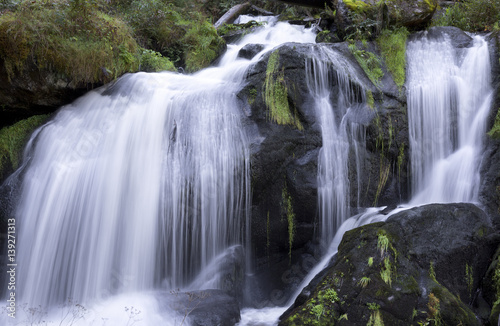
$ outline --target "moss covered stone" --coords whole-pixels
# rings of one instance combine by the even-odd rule
[[[377,41],[382,55],[386,64],[387,68],[392,75],[395,82],[401,89],[405,81],[406,53],[406,41],[409,34],[408,30],[403,27],[393,30],[383,30]]]
[[[38,115],[18,122],[12,126],[6,127],[0,130],[0,180],[2,180],[10,173],[19,167],[21,161],[23,149],[31,134],[34,130],[48,119],[48,115]]]
[[[264,85],[264,95],[263,93],[264,100],[269,111],[269,116],[272,121],[282,125],[290,125],[295,126],[298,130],[303,130],[303,127],[297,115],[297,111],[292,114],[288,99],[288,87],[287,87],[284,75],[284,68],[280,69],[279,56],[279,50],[275,50],[270,56],[267,63],[266,75]]]

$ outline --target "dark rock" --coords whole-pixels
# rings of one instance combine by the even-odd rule
[[[445,325],[480,325],[481,321],[476,318],[475,307],[481,306],[476,294],[500,238],[493,230],[485,213],[472,204],[433,204],[404,211],[389,217],[386,222],[370,224],[350,231],[345,234],[338,250],[337,260],[303,304],[294,306],[293,311],[282,317],[280,325],[300,324],[316,317],[319,323],[342,325],[367,324],[370,320],[381,319],[387,325],[404,325],[422,323],[437,318]],[[316,305],[323,305],[325,312],[316,314],[312,309]],[[347,313],[348,320],[338,319]],[[332,289],[337,296],[332,296]]]
[[[211,285],[211,287],[220,289],[241,301],[243,299],[243,295],[245,275],[245,251],[241,245],[235,245],[225,250],[224,252],[214,259],[214,261],[205,268],[203,274],[190,285],[191,288],[196,289],[202,289],[207,287],[207,283]]]
[[[252,59],[253,57],[264,49],[264,45],[260,44],[246,44],[238,53],[238,57],[248,59]]]
[[[348,114],[344,118],[349,125],[359,126],[359,133],[364,135],[360,144],[359,169],[356,165],[355,150],[351,150],[349,163],[350,199],[351,206],[355,209],[359,206],[370,206],[377,201],[382,204],[397,204],[406,199],[408,155],[401,158],[402,164],[398,166],[401,146],[405,155],[408,149],[402,145],[409,143],[404,103],[399,91],[388,74],[381,82],[380,89],[372,84],[349,51],[346,43],[312,45],[289,43],[274,49],[279,54],[277,71],[283,74],[283,82],[286,86],[289,108],[297,120],[290,124],[281,125],[271,121],[269,111],[263,97],[267,66],[271,53],[266,54],[250,68],[244,89],[238,94],[248,118],[245,124],[250,132],[253,204],[251,226],[254,261],[257,276],[266,282],[257,301],[283,305],[288,297],[296,288],[307,272],[307,266],[319,256],[316,239],[317,211],[317,161],[322,142],[320,128],[307,83],[305,63],[312,53],[311,47],[326,46],[339,53],[353,67],[355,78],[349,81],[350,90],[359,102],[353,103]],[[340,88],[339,78],[333,67],[329,73],[332,81],[331,100],[338,121],[342,118],[337,107]],[[375,99],[375,108],[371,108],[362,102],[364,89],[371,90]],[[289,224],[287,218],[288,202],[293,212],[293,241],[290,249]],[[376,145],[381,136],[385,141],[383,160],[381,160],[381,148]],[[386,173],[381,181],[381,169]]]
[[[2,110],[0,110],[0,128],[31,116],[41,114],[51,113],[57,110],[58,108],[71,102],[91,89],[101,85],[84,85],[71,83],[71,80],[47,71],[38,69],[34,64],[26,66],[24,72],[8,77],[3,60],[0,60],[0,102],[2,105]]]
[[[160,293],[156,296],[161,306],[165,306],[169,310],[173,310],[179,313],[181,321],[185,315],[192,326],[233,326],[241,319],[239,306],[238,302],[235,298],[220,290],[202,290],[204,291]]]
[[[343,37],[370,27],[375,29],[377,24],[381,27],[386,27],[391,25],[398,26],[404,26],[413,30],[422,28],[427,26],[431,19],[438,5],[437,0],[392,0],[381,2],[377,0],[358,0],[354,1],[350,0],[336,1],[336,20],[339,31]]]
[[[441,40],[446,37],[451,41],[453,47],[458,48],[467,48],[473,46],[473,39],[459,28],[455,27],[445,26],[447,27],[434,27],[430,28],[426,31],[412,34],[409,39],[419,38],[425,35],[432,40]]]

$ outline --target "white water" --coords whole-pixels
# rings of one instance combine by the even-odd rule
[[[39,134],[30,166],[23,183],[23,191],[16,215],[19,230],[18,279],[23,288],[18,290],[18,303],[27,303],[26,309],[42,305],[40,312],[51,309],[44,320],[60,321],[68,310],[79,306],[67,303],[85,303],[86,312],[75,324],[98,324],[126,325],[132,318],[136,325],[179,324],[183,316],[158,307],[153,291],[185,286],[229,245],[246,242],[243,225],[247,226],[249,197],[248,152],[245,135],[242,131],[235,97],[251,61],[236,58],[238,50],[246,43],[267,43],[266,51],[285,41],[314,43],[314,32],[279,22],[248,36],[236,45],[230,45],[220,67],[207,69],[193,76],[186,76],[170,73],[133,75],[121,80],[110,95],[102,94],[104,89],[94,92],[62,110]],[[432,151],[421,151],[420,164],[414,167],[418,178],[414,182],[415,203],[466,201],[477,201],[477,169],[485,118],[491,102],[488,54],[484,40],[476,39],[476,46],[457,56],[445,42],[416,41],[408,45],[408,91],[410,120],[419,119],[412,130],[411,155],[425,144],[428,132],[417,129],[434,123],[435,117],[417,112],[442,101],[444,136],[430,138],[436,144]],[[320,154],[319,201],[324,217],[323,235],[328,239],[333,238],[328,253],[315,270],[319,271],[335,252],[344,232],[358,226],[385,219],[375,207],[342,223],[349,215],[346,161],[330,166],[326,164],[344,156],[350,139],[342,120],[332,114],[327,85],[322,76],[308,82],[315,96],[322,128],[324,148]],[[436,67],[453,72],[453,78],[443,77],[442,82],[448,85],[443,93],[433,93],[435,88],[426,88],[418,72],[440,56],[431,54],[423,64],[416,53],[421,46],[440,53],[442,47],[451,51],[450,61],[435,63]],[[241,325],[273,324],[285,308],[258,310],[243,310]],[[342,107],[340,117],[344,116],[353,99],[346,94],[334,106]],[[329,66],[314,60],[310,65],[317,77]],[[29,321],[31,311],[19,311],[19,317]],[[441,70],[435,69],[428,72],[437,81]],[[212,277],[197,284],[216,284]],[[446,125],[456,120],[458,131]],[[448,180],[461,182],[450,188]],[[427,195],[431,191],[439,192],[437,197]],[[438,127],[432,127],[429,132],[437,132]],[[336,130],[326,130],[327,124]],[[314,276],[313,271],[304,285]]]
[[[323,140],[323,148],[319,159],[318,184],[318,196],[320,200],[320,213],[322,217],[322,236],[328,237],[330,233],[323,230],[336,226],[328,251],[302,282],[297,292],[292,296],[287,305],[291,305],[300,292],[328,263],[335,254],[345,232],[367,224],[386,220],[389,216],[413,207],[432,203],[477,202],[479,187],[479,163],[485,134],[486,120],[492,103],[491,70],[487,43],[483,38],[476,36],[472,46],[461,51],[453,48],[447,37],[437,40],[430,40],[425,36],[407,44],[407,81],[411,160],[412,158],[413,197],[410,203],[401,206],[384,216],[380,211],[386,207],[370,207],[363,213],[351,217],[339,226],[339,216],[344,216],[345,211],[338,208],[345,202],[338,195],[349,188],[344,173],[345,162],[339,162],[338,158],[343,156],[347,146],[345,132],[339,132],[338,125],[333,118],[332,105],[323,91],[322,84],[326,84],[329,66],[314,63],[313,90],[318,89],[322,91],[315,93],[316,103],[320,103]],[[276,317],[283,313],[288,307],[278,307],[266,309],[267,317],[266,322],[258,325],[277,325]],[[247,310],[242,313],[247,318],[255,311]],[[325,182],[329,177],[344,183]],[[332,149],[324,148],[329,144],[337,147]],[[330,162],[331,166],[324,166],[324,162]],[[338,59],[331,59],[335,64]],[[249,323],[241,325],[253,325]]]
[[[348,171],[349,150],[351,145],[358,146],[358,141],[348,130],[355,130],[357,126],[348,126],[349,122],[345,119],[357,101],[362,100],[356,98],[351,80],[357,81],[355,70],[342,55],[329,48],[323,47],[312,47],[311,57],[306,64],[306,72],[308,88],[313,99],[317,118],[321,127],[322,141],[322,147],[319,154],[318,163],[318,205],[321,218],[320,228],[321,232],[321,240],[326,246],[330,243],[339,227],[350,215],[349,203],[350,197]],[[336,98],[332,101],[332,93],[337,88]],[[358,161],[357,157],[353,158]]]
[[[228,48],[218,67],[210,68],[190,76],[173,73],[135,74],[120,79],[114,86],[91,92],[71,105],[64,108],[40,131],[32,149],[31,160],[23,180],[22,190],[15,214],[18,231],[17,282],[18,321],[32,323],[34,309],[46,321],[67,324],[66,312],[75,310],[79,320],[71,320],[73,324],[152,325],[181,323],[183,315],[157,307],[155,291],[183,288],[199,274],[195,284],[202,288],[218,286],[214,273],[203,272],[219,254],[232,245],[245,243],[249,228],[248,216],[250,203],[249,154],[247,139],[241,124],[236,94],[243,86],[243,79],[249,66],[265,52],[284,42],[314,42],[315,35],[312,30],[283,23],[266,25]],[[237,52],[247,43],[263,43],[266,48],[252,60],[237,59]]]
[[[410,205],[421,205],[426,203],[477,202],[478,198],[479,176],[478,162],[481,156],[482,140],[486,131],[485,123],[491,104],[492,94],[488,45],[484,39],[476,35],[473,48],[464,49],[464,53],[458,55],[447,38],[435,41],[426,38],[408,43],[408,104],[412,177],[412,187],[414,196]]]

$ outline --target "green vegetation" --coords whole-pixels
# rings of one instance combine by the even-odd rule
[[[377,249],[378,249],[380,250],[381,256],[382,258],[387,251],[389,246],[389,240],[386,234],[380,233],[378,234]]]
[[[357,284],[363,288],[364,288],[370,283],[371,279],[370,277],[362,277],[358,282]]]
[[[294,238],[295,234],[295,214],[293,208],[292,199],[285,185],[282,190],[282,214],[286,215],[288,226],[288,238],[289,254],[289,258],[291,261],[291,256]]]
[[[0,58],[5,59],[5,67],[9,77],[25,72],[33,68],[50,72],[67,79],[74,85],[81,85],[107,82],[127,72],[174,70],[178,67],[183,67],[190,72],[203,68],[210,64],[224,48],[225,43],[202,12],[199,2],[192,4],[182,1],[150,0],[141,1],[71,0],[52,0],[36,1],[22,0],[16,5],[8,6],[4,4],[0,7],[9,9],[3,11],[0,17]]]
[[[466,264],[465,273],[465,278],[467,286],[469,297],[470,298],[472,297],[472,293],[474,281],[473,276],[473,267]]]
[[[369,257],[368,260],[368,265],[370,268],[373,264],[373,257]]]
[[[22,1],[18,6],[16,11],[4,13],[0,18],[0,57],[4,59],[7,72],[10,78],[17,72],[23,72],[32,64],[39,68],[63,74],[68,77],[75,83],[92,83],[105,82],[126,72],[138,70],[138,57],[134,57],[140,49],[133,37],[132,32],[122,20],[99,11],[95,2],[73,1]]]
[[[279,68],[279,51],[275,50],[270,56],[268,60],[266,72],[266,77],[264,85],[264,99],[270,113],[270,117],[271,121],[284,125],[294,125],[298,130],[303,130],[303,127],[299,119],[296,111],[292,115],[288,100],[288,90],[284,76],[284,70]]]
[[[455,4],[445,10],[445,14],[434,21],[433,25],[438,26],[454,26],[466,31],[476,32],[483,31],[492,31],[500,29],[499,23],[500,19],[500,0],[464,0],[460,2],[455,2]]]
[[[497,113],[493,127],[491,129],[488,133],[489,136],[495,139],[500,139],[500,107],[497,111]]]
[[[360,0],[344,0],[345,5],[351,10],[358,13],[363,12],[370,8],[370,5]]]
[[[384,282],[390,286],[392,285],[392,268],[389,257],[386,257],[383,261],[383,266],[380,272],[381,277]]]
[[[355,42],[349,44],[348,48],[354,56],[366,74],[369,79],[371,80],[374,85],[379,86],[380,81],[384,74],[381,68],[381,64],[380,59],[377,55],[367,50],[359,49],[358,48]]]
[[[48,115],[37,115],[21,121],[13,125],[0,130],[0,179],[4,178],[6,174],[18,168],[21,161],[22,153],[24,147],[29,137],[34,130],[48,119]]]
[[[436,278],[436,274],[434,268],[434,262],[432,261],[430,262],[429,273],[429,277],[435,282],[439,284],[439,283]]]
[[[381,314],[380,313],[380,307],[378,304],[374,303],[367,303],[368,309],[371,311],[369,319],[367,326],[382,326],[384,325]]]
[[[393,30],[383,30],[377,40],[380,50],[386,64],[387,68],[392,75],[395,82],[401,89],[405,81],[405,73],[406,61],[405,57],[406,51],[406,41],[409,34],[408,30],[403,27]]]
[[[366,96],[366,102],[371,109],[374,109],[374,105],[375,103],[374,99],[373,94],[370,90],[366,90],[365,92]]]
[[[440,313],[440,300],[433,294],[435,293],[430,293],[428,297],[429,300],[427,305],[428,309],[428,316],[427,321],[432,323],[432,325],[437,326],[442,325],[442,321]]]

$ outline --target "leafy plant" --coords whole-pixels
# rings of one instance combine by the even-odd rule
[[[447,8],[444,14],[432,23],[436,26],[454,26],[466,31],[476,32],[479,31],[491,31],[498,27],[498,22],[500,19],[500,0],[462,0],[464,1],[454,3],[451,7]]]

